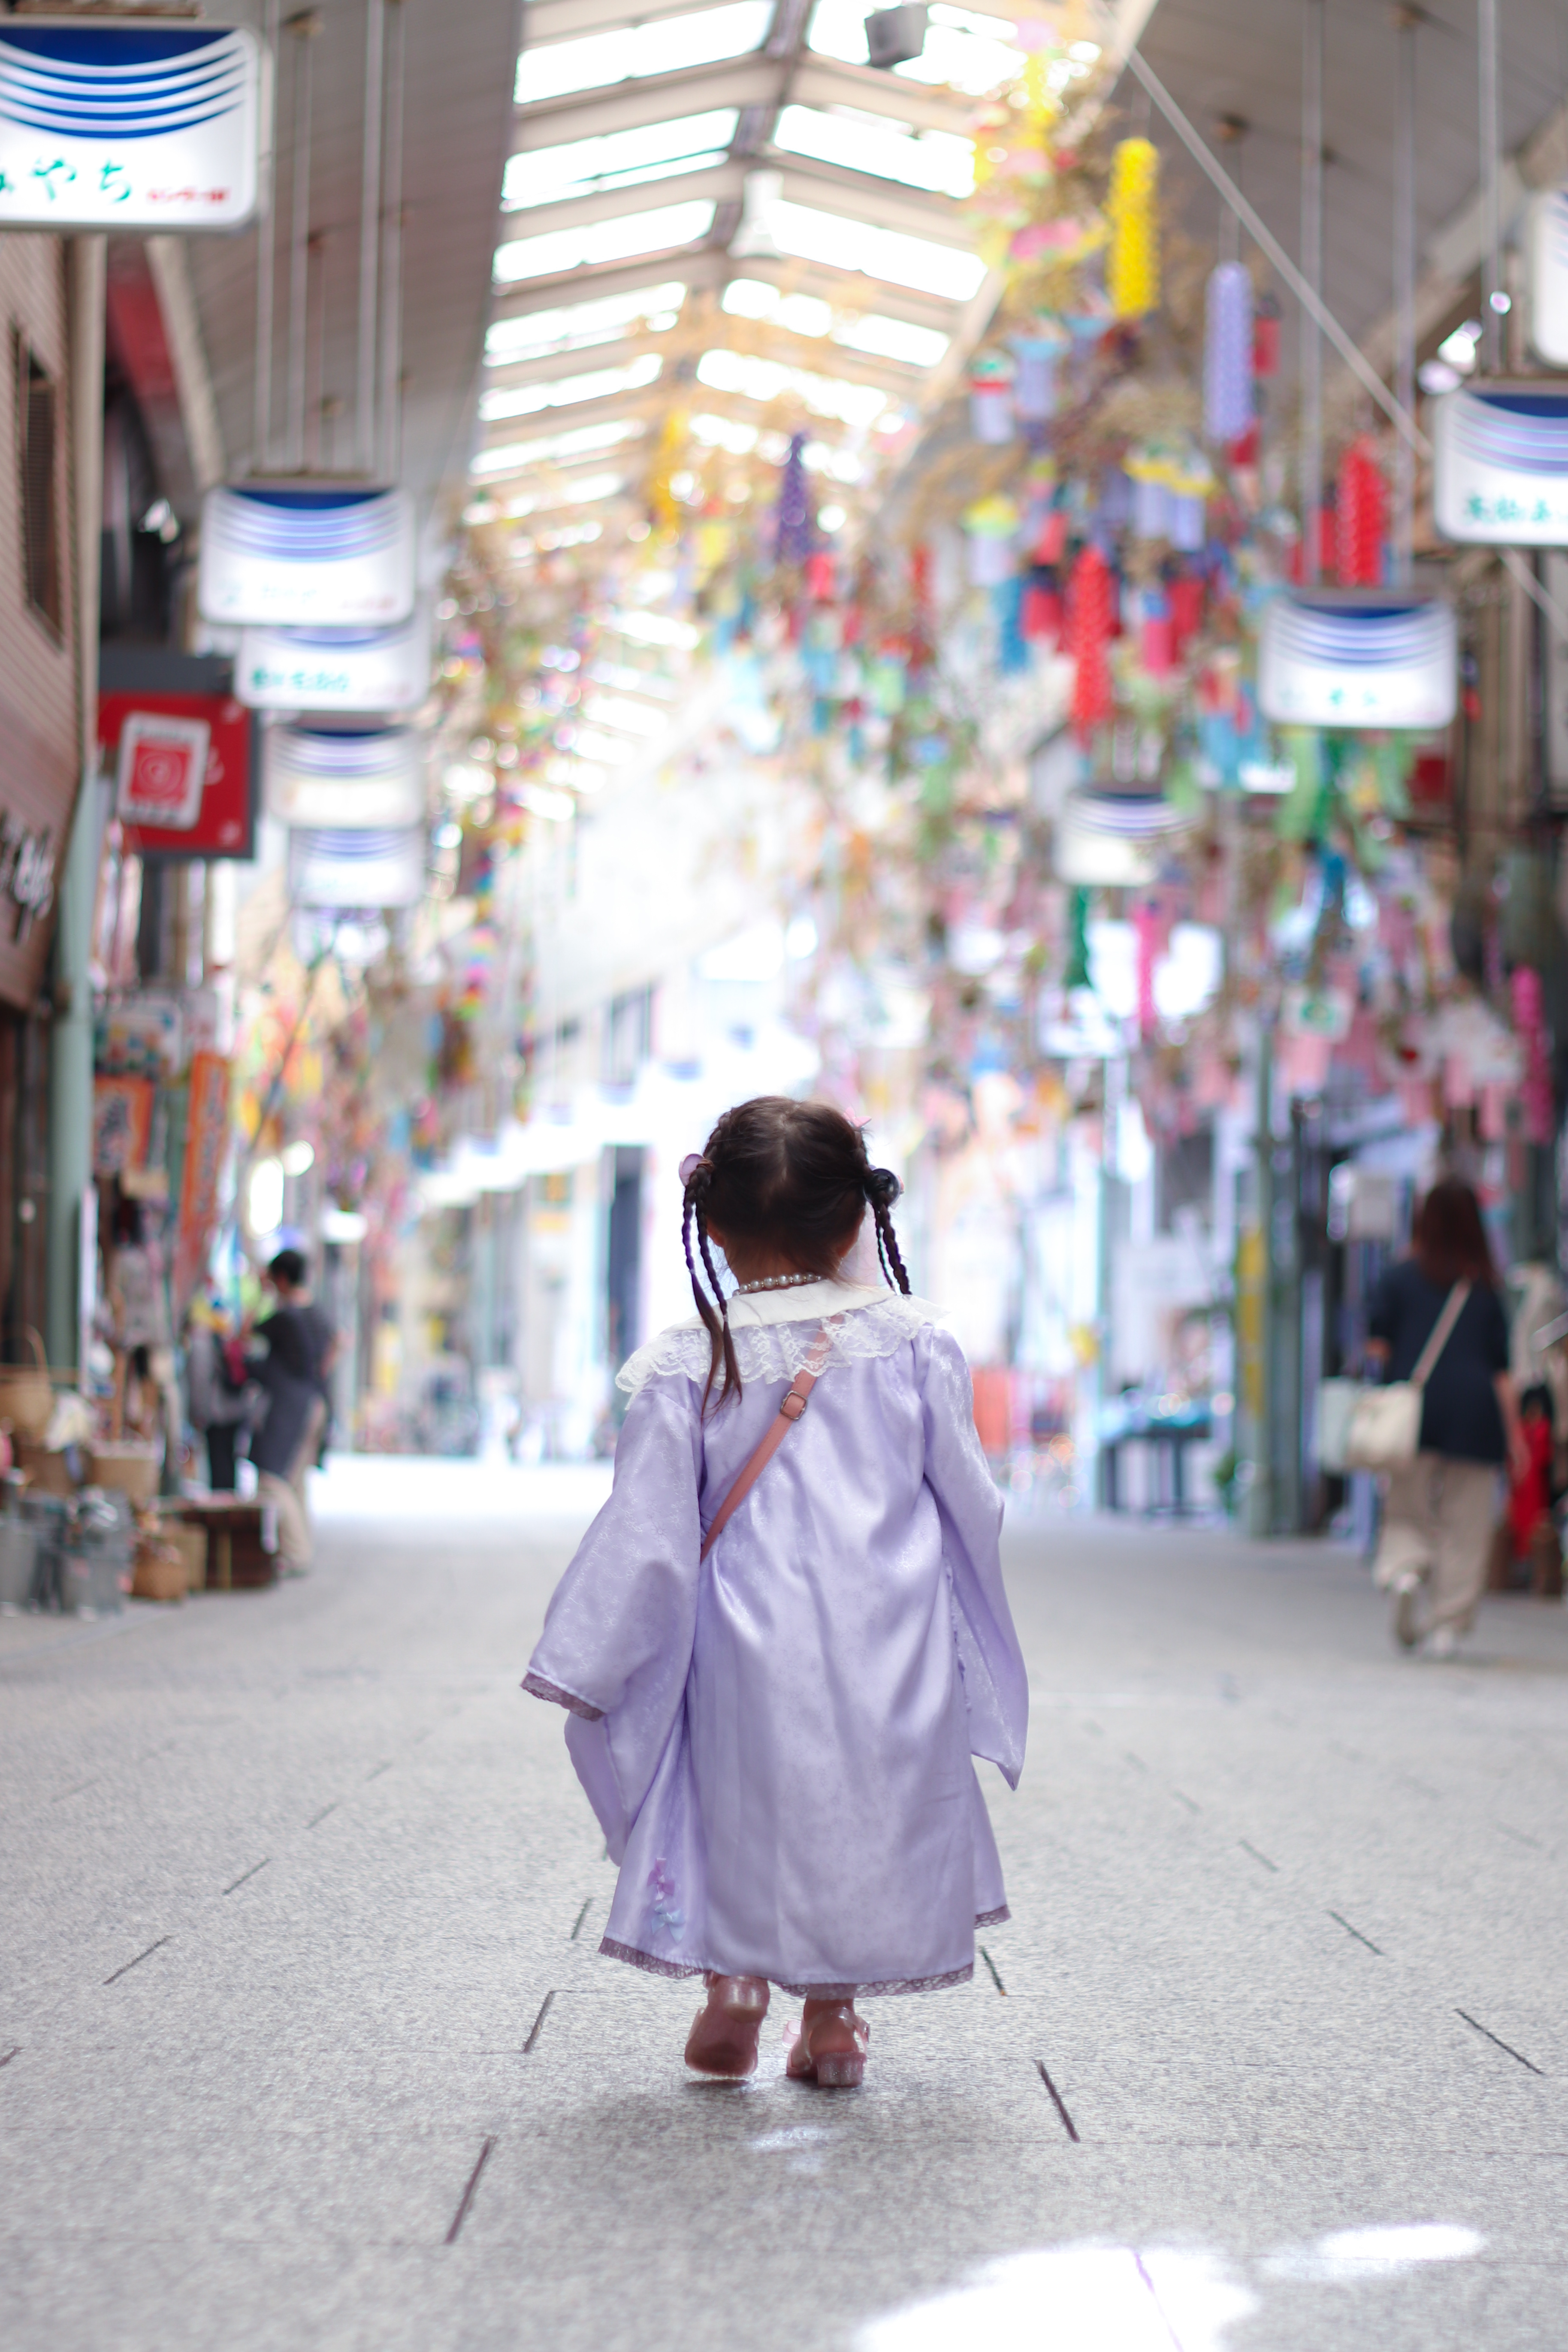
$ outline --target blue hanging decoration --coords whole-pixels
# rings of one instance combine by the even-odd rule
[[[1253,352],[1253,288],[1249,271],[1239,262],[1220,262],[1207,281],[1204,389],[1205,434],[1212,443],[1227,444],[1246,434],[1254,423]]]
[[[1029,667],[1029,651],[1021,625],[1025,583],[1022,576],[1016,575],[993,587],[990,593],[998,630],[998,666],[1002,676],[1018,675]]]
[[[783,564],[803,562],[810,551],[813,541],[810,485],[803,459],[806,438],[803,431],[793,434],[783,469],[777,509],[775,560]]]

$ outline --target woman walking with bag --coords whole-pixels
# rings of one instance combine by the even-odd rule
[[[1400,1644],[1434,1657],[1449,1656],[1474,1622],[1500,1507],[1500,1476],[1505,1464],[1524,1459],[1516,1394],[1509,1371],[1509,1332],[1477,1195],[1468,1184],[1451,1177],[1435,1184],[1416,1211],[1411,1255],[1384,1274],[1373,1300],[1367,1356],[1390,1382],[1413,1381],[1421,1391],[1418,1448],[1413,1460],[1389,1470],[1375,1581],[1394,1595],[1394,1633]]]

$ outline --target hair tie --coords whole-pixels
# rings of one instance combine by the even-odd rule
[[[885,1168],[872,1168],[868,1171],[864,1181],[864,1190],[868,1200],[874,1208],[889,1210],[901,1195],[903,1188],[900,1180],[891,1171]]]
[[[694,1152],[687,1154],[679,1163],[679,1172],[683,1187],[689,1190],[698,1175],[702,1173],[711,1174],[711,1164],[700,1153]]]

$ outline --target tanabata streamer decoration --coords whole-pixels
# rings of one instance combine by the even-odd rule
[[[1464,544],[1568,546],[1568,387],[1536,380],[1460,387],[1434,401],[1434,520],[1444,536]]]
[[[1061,338],[1035,334],[1012,337],[1012,348],[1017,363],[1013,388],[1013,407],[1017,419],[1027,424],[1049,422],[1056,408],[1056,372]]]
[[[1387,495],[1385,479],[1373,443],[1363,435],[1352,441],[1343,455],[1339,474],[1336,512],[1338,578],[1343,586],[1376,585],[1384,578],[1384,545],[1386,525]]]
[[[1434,729],[1447,725],[1457,709],[1458,635],[1452,608],[1436,600],[1377,591],[1298,590],[1278,593],[1265,607],[1262,620],[1258,696],[1263,717],[1277,724],[1342,729]]]
[[[971,428],[973,436],[982,443],[1002,445],[1014,438],[1014,394],[1012,364],[1004,355],[995,352],[980,354],[972,364],[969,382]]]
[[[973,503],[962,518],[968,539],[970,578],[975,586],[994,588],[1011,579],[1016,568],[1018,510],[1011,499],[998,494]]]
[[[1254,419],[1253,367],[1253,292],[1250,273],[1239,261],[1218,264],[1209,278],[1206,293],[1205,369],[1205,431],[1211,443],[1230,443],[1247,433]]]
[[[1111,635],[1114,584],[1110,570],[1099,550],[1091,544],[1084,547],[1074,562],[1070,583],[1069,651],[1076,664],[1072,702],[1072,724],[1082,740],[1110,719],[1113,705],[1108,647]]]
[[[1158,306],[1160,289],[1157,214],[1158,152],[1150,141],[1135,137],[1120,142],[1115,150],[1107,207],[1111,225],[1111,238],[1107,268],[1107,288],[1113,317],[1119,320],[1142,318]]]
[[[802,562],[812,549],[812,526],[810,485],[803,459],[806,436],[799,431],[792,436],[782,474],[776,521],[776,560],[782,563]]]

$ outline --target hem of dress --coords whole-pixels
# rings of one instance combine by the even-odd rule
[[[524,1692],[551,1703],[559,1705],[576,1717],[586,1721],[602,1721],[605,1712],[580,1696],[531,1671],[523,1679],[521,1686]]]
[[[917,1994],[952,1988],[973,1979],[973,1961],[952,1970],[927,1977],[890,1979],[868,1982],[795,1982],[769,1979],[791,1997],[844,2000]],[[705,1964],[664,1959],[606,1936],[598,1946],[600,1954],[666,1979],[689,1979],[709,1973]],[[1012,1916],[1006,1904],[974,1917],[977,1928],[1002,1923]]]

